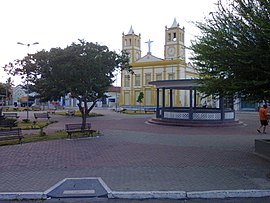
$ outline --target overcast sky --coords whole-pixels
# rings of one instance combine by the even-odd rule
[[[164,58],[163,54],[165,39],[165,26],[171,26],[175,17],[181,28],[185,26],[186,37],[185,41],[186,45],[190,45],[190,40],[194,39],[194,35],[197,35],[198,31],[190,21],[202,21],[205,16],[208,16],[209,12],[215,10],[217,0],[167,0],[163,1],[151,0],[139,0],[135,1],[125,0],[4,0],[0,2],[0,25],[1,29],[0,46],[0,82],[6,82],[7,76],[2,67],[6,64],[16,59],[21,59],[29,52],[34,53],[43,49],[48,50],[53,47],[65,47],[78,39],[84,39],[89,42],[96,42],[102,45],[108,46],[110,50],[114,50],[120,52],[122,45],[122,33],[127,34],[132,24],[135,34],[141,34],[142,57],[148,52],[148,46],[145,42],[149,40],[155,41],[151,45],[151,51],[154,56]],[[28,44],[39,42],[39,44],[30,46],[29,51],[27,46],[18,45],[17,42]],[[15,85],[19,84],[19,80],[15,79]]]

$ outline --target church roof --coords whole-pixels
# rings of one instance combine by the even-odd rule
[[[128,33],[129,34],[133,34],[134,32],[133,27],[132,29],[132,24]]]
[[[172,25],[171,28],[174,28],[179,26],[179,25],[176,20],[176,19],[175,17]]]
[[[148,53],[148,54],[144,56],[135,62],[151,62],[162,61],[163,59],[153,56],[151,53]]]

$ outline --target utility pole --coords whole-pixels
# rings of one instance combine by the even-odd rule
[[[27,82],[26,86],[27,90],[27,106],[26,104],[27,108],[27,122],[29,119],[29,73],[27,70],[26,82]],[[31,44],[29,43],[30,44],[26,44],[19,42],[17,42],[17,44],[27,46],[28,48],[27,54],[29,54],[29,52],[30,46],[34,45],[38,45],[39,43],[40,42],[36,42]]]

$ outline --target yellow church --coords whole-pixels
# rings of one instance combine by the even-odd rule
[[[119,106],[130,107],[138,106],[140,105],[146,107],[156,107],[156,88],[152,85],[147,84],[152,81],[167,80],[175,80],[196,78],[196,70],[188,63],[186,63],[186,53],[184,39],[185,41],[185,29],[180,27],[178,22],[175,19],[170,27],[165,26],[164,59],[156,57],[151,54],[151,45],[152,41],[148,40],[148,51],[146,55],[142,57],[141,54],[141,34],[135,34],[132,26],[127,34],[122,33],[122,49],[129,53],[130,60],[130,64],[134,73],[132,74],[126,71],[122,71],[121,76],[121,86],[119,102]],[[173,102],[175,106],[189,106],[188,92],[181,90],[175,90],[173,93]],[[142,91],[144,97],[141,104],[137,102],[139,96]],[[169,105],[169,96],[166,105]]]

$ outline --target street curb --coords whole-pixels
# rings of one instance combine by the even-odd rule
[[[47,195],[45,193],[41,192],[12,192],[6,193],[0,192],[0,200],[32,200],[36,199],[41,200],[45,200],[47,199]]]
[[[190,199],[198,198],[203,199],[210,199],[217,198],[215,199],[226,198],[248,198],[265,197],[270,196],[270,190],[223,190],[225,191],[219,190],[214,190],[212,191],[207,191],[191,192],[187,192],[187,198]]]
[[[251,198],[266,197],[270,197],[270,190],[259,190],[255,189],[245,190],[222,190],[200,191],[192,191],[188,192],[184,191],[112,191],[102,179],[101,177],[84,177],[80,178],[66,178],[60,181],[50,188],[43,192],[9,192],[5,193],[0,191],[0,200],[45,200],[50,198],[49,193],[55,189],[68,180],[98,180],[104,189],[106,190],[108,199],[168,199],[202,199],[213,199],[236,198]]]
[[[270,190],[224,190],[202,191],[187,192],[185,191],[131,191],[127,192],[123,191],[112,191],[108,190],[108,199],[132,199],[136,200],[145,199],[170,199],[174,200],[179,199],[214,199],[237,198],[251,198],[270,197]],[[46,192],[7,192],[9,193],[0,192],[0,201],[7,200],[45,200],[49,198]]]
[[[184,191],[140,191],[128,192],[112,191],[110,195],[107,197],[110,199],[185,199],[187,198],[186,194],[188,194]]]

